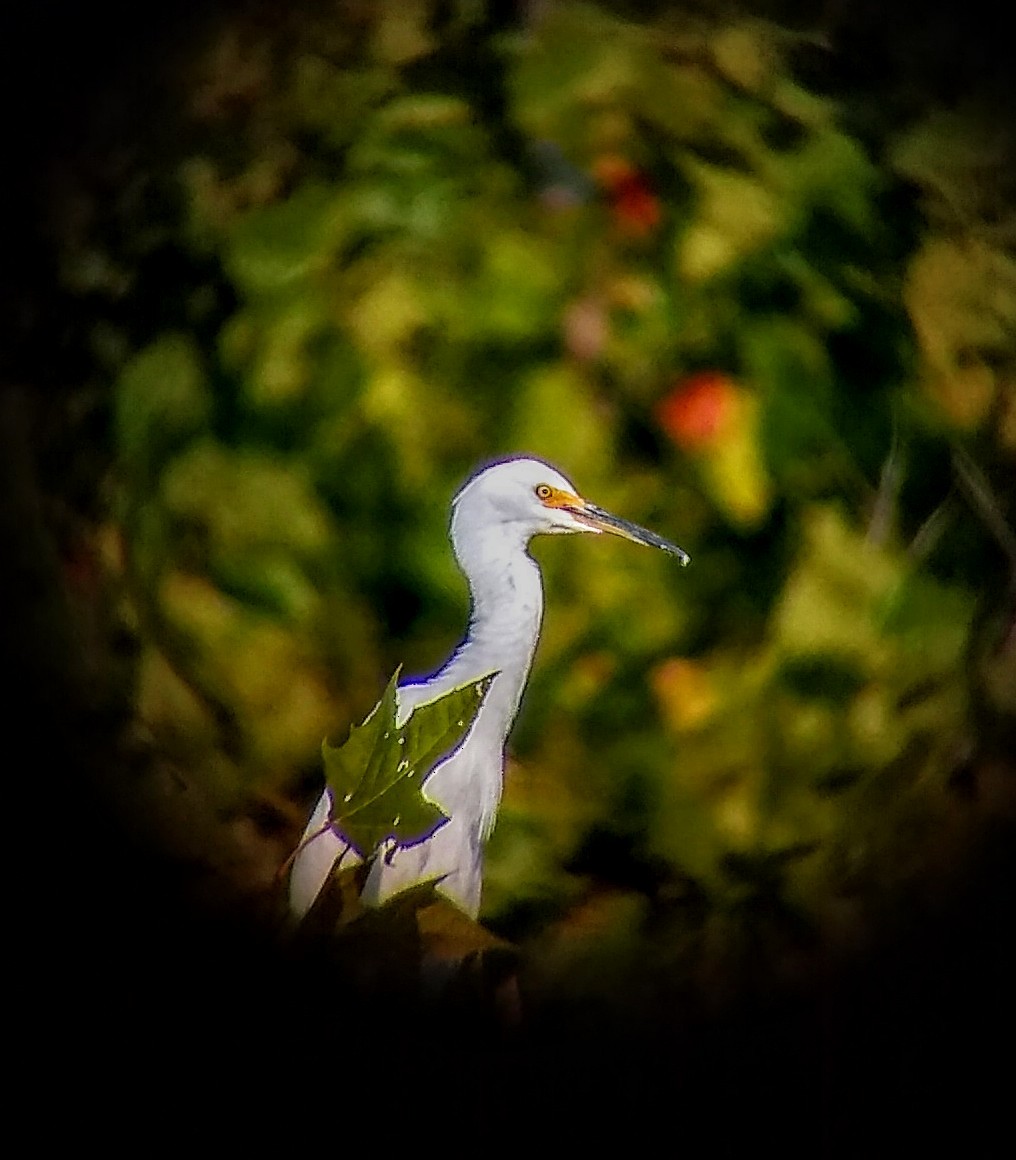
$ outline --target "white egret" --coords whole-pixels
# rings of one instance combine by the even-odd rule
[[[434,769],[423,790],[450,818],[426,840],[374,860],[361,896],[366,904],[377,906],[399,891],[426,880],[440,878],[436,888],[475,919],[480,907],[483,847],[492,830],[501,798],[506,740],[520,704],[540,634],[543,605],[541,572],[527,547],[536,534],[609,533],[664,550],[688,564],[688,553],[652,532],[614,516],[580,497],[573,484],[547,463],[525,456],[487,464],[467,481],[453,500],[449,535],[457,561],[469,584],[472,611],[464,640],[441,669],[427,679],[406,681],[397,690],[397,720],[403,724],[414,707],[496,671],[496,676],[462,744]],[[291,867],[289,895],[291,912],[300,917],[307,912],[348,846],[328,823],[333,800],[327,787],[312,814]],[[350,850],[343,864],[350,865],[355,859]]]

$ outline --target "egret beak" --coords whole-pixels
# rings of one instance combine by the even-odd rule
[[[659,549],[678,558],[682,566],[687,566],[690,562],[690,555],[678,546],[649,530],[614,515],[584,500],[580,500],[577,504],[567,506],[567,510],[580,522],[597,532],[606,532],[641,544]]]

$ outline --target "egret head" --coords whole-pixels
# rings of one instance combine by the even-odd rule
[[[537,534],[608,533],[663,550],[678,557],[683,566],[691,559],[684,550],[652,532],[613,515],[582,498],[573,484],[549,464],[535,458],[519,457],[490,464],[473,475],[455,497],[452,518],[452,537],[458,544],[464,536],[477,535],[488,529],[500,528],[505,534],[526,542]]]

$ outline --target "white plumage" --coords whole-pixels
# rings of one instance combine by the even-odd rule
[[[489,464],[471,477],[453,500],[450,536],[457,561],[469,583],[472,607],[467,635],[445,665],[430,678],[403,683],[397,690],[398,722],[403,724],[415,706],[496,671],[497,675],[469,731],[459,748],[435,768],[423,789],[451,819],[425,841],[374,861],[361,897],[369,905],[379,905],[398,892],[421,881],[441,877],[437,888],[473,918],[480,912],[483,848],[493,828],[502,791],[505,743],[518,710],[539,638],[543,608],[542,573],[527,548],[534,535],[605,531],[662,549],[688,562],[683,550],[654,534],[611,515],[581,499],[570,482],[551,466],[537,459],[520,457]],[[331,793],[326,788],[311,815],[291,870],[289,895],[291,912],[300,917],[309,910],[347,846],[339,835],[326,827],[331,807]],[[341,864],[352,865],[356,857],[348,850]]]

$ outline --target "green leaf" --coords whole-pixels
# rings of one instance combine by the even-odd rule
[[[166,511],[183,526],[200,529],[214,563],[229,565],[241,557],[270,552],[317,558],[330,548],[334,531],[328,511],[298,462],[255,449],[234,450],[207,438],[193,443],[167,467],[163,477],[161,496]]]
[[[516,390],[517,406],[509,443],[526,447],[535,455],[544,455],[569,463],[571,470],[588,476],[610,457],[610,426],[596,407],[593,387],[580,370],[564,362],[545,364],[527,375]],[[569,415],[568,424],[561,424],[561,415]]]
[[[225,256],[225,265],[236,286],[248,296],[290,289],[327,267],[340,247],[346,230],[346,210],[343,202],[332,187],[309,181],[284,201],[253,211],[232,232]]]
[[[406,741],[404,758],[423,773],[423,780],[441,758],[457,746],[470,727],[496,674],[489,674],[478,681],[457,688],[434,700],[420,704],[416,707],[403,728]]]
[[[406,847],[426,838],[447,820],[447,815],[421,791],[435,765],[462,741],[473,721],[494,678],[493,673],[416,707],[404,726],[397,725],[397,669],[378,704],[362,724],[352,728],[346,744],[334,748],[325,742],[322,748],[327,783],[333,794],[331,824],[362,858],[370,857],[386,839]]]
[[[438,43],[430,31],[431,6],[428,0],[383,0],[377,17],[373,35],[372,54],[376,59],[392,65],[403,66],[431,53],[438,47]]]
[[[560,138],[576,107],[585,109],[625,99],[639,88],[640,81],[655,61],[650,41],[639,27],[588,4],[553,5],[540,17],[538,33],[528,38],[516,59],[512,84],[514,112],[526,130],[534,135]]]
[[[211,407],[200,352],[189,336],[166,334],[144,349],[124,368],[117,385],[115,405],[116,437],[121,460],[126,470],[140,482],[154,474],[173,450],[201,430],[208,418]]]
[[[484,266],[475,291],[483,302],[482,318],[475,321],[492,338],[510,341],[524,340],[547,332],[556,316],[555,303],[560,290],[560,273],[554,264],[554,255],[547,246],[526,236],[522,231],[502,229],[490,237],[485,246]]]
[[[706,280],[782,235],[789,225],[786,200],[755,177],[726,167],[693,161],[688,169],[698,191],[698,214],[681,239],[678,263],[681,274],[692,281]]]

